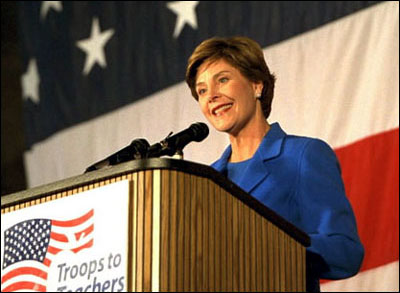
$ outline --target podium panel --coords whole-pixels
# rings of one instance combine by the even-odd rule
[[[11,195],[2,198],[2,215],[31,206],[61,199],[88,190],[96,189],[112,183],[127,180],[130,185],[129,191],[126,266],[126,287],[130,291],[305,291],[305,247],[310,244],[308,236],[247,194],[223,176],[209,167],[189,162],[170,159],[148,159],[128,162],[105,170],[101,170]],[[108,194],[108,201],[113,201],[113,194]]]

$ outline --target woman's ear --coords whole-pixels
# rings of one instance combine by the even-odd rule
[[[253,87],[256,99],[261,98],[262,94],[263,86],[263,84],[260,80],[260,82],[253,82]]]

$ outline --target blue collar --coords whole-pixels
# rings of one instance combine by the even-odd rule
[[[245,172],[251,171],[252,176],[243,176],[243,180],[239,182],[234,182],[247,192],[250,193],[265,177],[269,175],[269,172],[264,162],[280,155],[282,147],[283,141],[286,137],[286,133],[280,127],[279,123],[273,123],[270,129],[265,136],[253,157]],[[227,164],[232,152],[231,146],[229,145],[222,154],[221,158],[212,165],[213,168],[222,173],[226,174]]]

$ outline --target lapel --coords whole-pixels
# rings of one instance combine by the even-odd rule
[[[284,138],[285,138],[286,134],[280,127],[278,123],[273,123],[269,131],[263,139],[260,145],[246,169],[240,181],[235,183],[248,193],[250,193],[260,183],[265,180],[270,173],[268,169],[267,161],[280,155]],[[218,161],[213,164],[214,168],[221,173],[226,174],[228,160],[231,154],[231,146],[228,146]]]

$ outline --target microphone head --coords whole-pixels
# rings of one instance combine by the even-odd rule
[[[209,133],[209,129],[207,125],[206,124],[201,122],[196,122],[198,123],[193,123],[189,128],[192,130],[193,134],[193,140],[197,142],[199,142],[203,140],[207,137]]]
[[[145,158],[147,154],[147,152],[150,147],[150,145],[146,139],[140,138],[141,139],[136,139],[131,142],[130,146],[132,155],[133,155],[134,159],[138,159]]]
[[[147,158],[155,157],[159,157],[165,155],[172,156],[178,152],[182,152],[183,148],[189,143],[193,141],[199,142],[203,140],[208,136],[209,132],[209,127],[204,123],[198,122],[192,124],[186,129],[172,136],[169,136],[162,141],[151,146],[150,147],[147,152]]]

